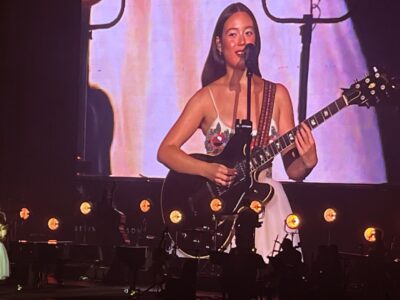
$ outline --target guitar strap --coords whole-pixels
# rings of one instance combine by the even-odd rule
[[[276,84],[266,80],[264,80],[264,84],[263,99],[260,118],[257,131],[257,135],[255,143],[255,147],[264,147],[268,145],[269,137],[269,131],[272,118],[273,109],[276,90]]]

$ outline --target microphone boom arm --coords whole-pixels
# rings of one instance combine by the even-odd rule
[[[275,16],[271,14],[267,6],[267,0],[261,0],[262,2],[263,7],[264,11],[269,18],[276,22],[281,23],[294,23],[301,24],[305,23],[305,19],[303,18],[280,18]],[[311,19],[314,24],[319,23],[331,24],[332,23],[338,23],[343,21],[350,17],[352,10],[347,10],[349,11],[345,14],[339,17],[333,18],[314,18],[312,17]]]

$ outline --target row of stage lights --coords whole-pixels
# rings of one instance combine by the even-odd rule
[[[301,220],[299,216],[295,214],[291,214],[286,218],[285,223],[286,225],[289,229],[296,230],[300,227],[301,223]],[[376,236],[378,231],[382,232],[382,228],[373,227],[369,227],[364,230],[364,239],[369,242],[375,242],[376,240]],[[336,221],[337,217],[337,213],[335,209],[331,208],[329,208],[324,211],[323,217],[324,215],[324,220],[328,223],[332,223]]]
[[[296,214],[291,214],[286,217],[285,224],[290,230],[298,230],[302,224],[300,216]],[[376,242],[376,231],[382,231],[382,229],[375,227],[369,227],[364,230],[364,237],[367,242]],[[328,223],[334,223],[337,219],[337,211],[333,208],[327,208],[323,214],[324,220]],[[82,201],[79,207],[82,215],[87,216],[91,214],[94,209],[93,204],[89,201]],[[139,203],[139,210],[144,214],[150,212],[153,207],[152,201],[147,198],[141,200]],[[49,230],[56,231],[60,228],[61,222],[59,218],[53,216],[48,219],[47,224]],[[177,210],[172,210],[169,216],[172,223],[177,224],[181,222],[184,218],[183,213]],[[210,207],[213,212],[219,212],[222,208],[222,200],[215,198],[210,203]],[[252,209],[257,213],[261,212],[263,208],[262,202],[255,200],[251,202],[250,207]],[[22,220],[27,220],[31,215],[31,211],[25,207],[20,209],[19,215]]]
[[[93,206],[92,202],[88,201],[82,201],[80,205],[80,210],[81,214],[86,215],[87,215],[91,214],[93,210]],[[142,199],[139,204],[139,208],[142,213],[148,213],[152,208],[152,202],[150,199],[146,198],[147,199]]]
[[[81,202],[80,207],[79,205],[80,212],[82,215],[87,216],[91,214],[93,212],[94,208],[93,203],[85,200]],[[48,219],[47,223],[48,227],[51,231],[55,231],[59,229],[61,222],[59,218],[54,216],[53,216]],[[148,213],[152,208],[152,201],[149,199],[144,199],[140,201],[139,206],[141,212],[144,213]],[[19,211],[19,216],[22,221],[24,221],[28,220],[31,216],[31,212],[28,208],[24,207]]]
[[[302,224],[300,216],[296,214],[291,214],[286,217],[284,226],[292,230],[298,230]],[[382,232],[382,229],[375,227],[369,227],[364,230],[364,237],[366,241],[371,242],[376,242],[376,232],[378,231]],[[334,223],[337,219],[337,213],[336,209],[332,208],[328,208],[324,211],[323,215],[325,222],[330,223]],[[170,222],[174,224],[178,224],[182,222],[184,218],[184,214],[178,210],[172,210],[169,215]],[[215,214],[221,211],[223,207],[223,203],[221,199],[215,198],[210,201],[210,208]],[[249,207],[258,214],[262,212],[264,206],[260,200],[254,200],[250,202]]]

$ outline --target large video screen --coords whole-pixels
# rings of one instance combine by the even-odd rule
[[[215,24],[221,11],[232,2],[227,0],[163,0],[157,1],[135,0],[126,2],[126,6],[121,20],[111,28],[93,31],[89,47],[89,72],[88,111],[93,116],[88,122],[97,122],[99,130],[97,139],[109,139],[109,167],[111,176],[127,176],[164,177],[169,170],[156,159],[158,146],[192,95],[201,87],[200,76],[208,53]],[[386,182],[386,176],[375,110],[350,105],[314,131],[319,159],[318,164],[306,181],[312,182],[375,183]],[[357,78],[362,78],[368,71],[351,19],[335,24],[320,24],[313,27],[309,70],[307,116],[312,115],[341,96],[341,88],[349,87]],[[302,45],[299,24],[281,24],[269,19],[264,11],[260,0],[242,0],[252,10],[258,22],[261,36],[260,70],[265,79],[282,83],[289,88],[296,118],[298,105],[300,60]],[[267,1],[270,12],[277,17],[302,17],[310,12],[310,0]],[[117,16],[122,2],[113,0],[102,0],[91,7],[91,24],[100,24],[109,22]],[[344,0],[319,2],[321,17],[337,17],[346,14],[347,8]],[[204,137],[200,130],[183,147],[189,153],[204,153]],[[288,180],[280,156],[274,159],[273,176],[276,180]],[[95,139],[88,137],[86,143],[96,143]],[[100,148],[94,144],[87,147]]]

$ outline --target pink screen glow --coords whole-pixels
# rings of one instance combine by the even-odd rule
[[[90,46],[90,82],[105,91],[110,99],[114,114],[114,131],[111,152],[111,167],[113,176],[133,176],[164,177],[168,169],[156,161],[156,152],[162,139],[177,117],[187,101],[200,87],[200,75],[209,48],[211,36],[219,14],[231,1],[220,0],[216,1],[177,0],[161,1],[136,0],[126,2],[125,12],[120,22],[110,29],[94,31]],[[313,182],[374,183],[386,182],[386,178],[378,127],[374,110],[352,106],[345,109],[314,131],[320,162],[306,181]],[[362,78],[367,72],[365,61],[350,19],[336,25],[318,25],[313,31],[310,62],[307,115],[313,114],[339,97],[341,93],[340,88],[350,86],[356,78]],[[277,24],[266,16],[259,0],[243,1],[254,13],[259,24],[262,40],[260,68],[264,78],[285,84],[290,91],[296,118],[297,111],[301,41],[298,24]],[[276,1],[268,1],[271,12],[279,17],[300,17],[308,12],[309,1]],[[120,3],[114,0],[103,0],[92,8],[91,24],[105,23],[115,18],[118,12]],[[343,15],[347,10],[344,1],[321,1],[322,17],[334,17]],[[185,146],[187,152],[204,152],[202,132],[198,132]],[[273,177],[278,180],[288,180],[282,166],[281,158],[274,160]]]

